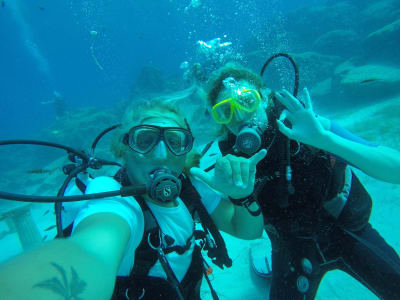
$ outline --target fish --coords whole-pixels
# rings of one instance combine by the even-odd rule
[[[5,1],[2,1],[1,4],[2,8],[6,7],[5,6]]]
[[[32,170],[28,170],[27,173],[30,174],[41,174],[50,173],[50,170],[44,169],[30,169]]]
[[[50,211],[51,210],[47,210],[43,215],[43,216],[47,215]]]
[[[48,173],[50,174],[54,172],[57,168],[49,169],[43,169],[39,168],[37,169],[32,169],[27,171],[28,174],[44,174]]]
[[[43,231],[49,231],[55,228],[56,226],[57,225],[52,225],[50,226]]]
[[[43,241],[45,241],[47,237],[47,235],[45,235],[42,240]]]
[[[39,6],[39,8],[42,12],[43,11],[46,9],[42,6]]]
[[[362,84],[376,81],[378,79],[374,79],[372,77],[371,79],[367,79],[360,82],[360,84]]]

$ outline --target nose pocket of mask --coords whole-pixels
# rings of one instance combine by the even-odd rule
[[[162,158],[166,157],[167,155],[167,148],[164,142],[162,140],[158,142],[154,147],[153,153],[155,157]]]

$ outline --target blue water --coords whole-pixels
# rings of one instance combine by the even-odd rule
[[[0,140],[22,138],[54,138],[57,142],[77,148],[86,146],[108,124],[109,118],[98,123],[96,118],[80,123],[75,116],[72,120],[58,119],[52,105],[40,103],[53,100],[55,90],[64,98],[69,110],[95,106],[96,111],[112,108],[125,98],[135,102],[132,91],[144,67],[151,66],[160,71],[165,84],[171,78],[183,79],[182,62],[187,61],[191,64],[202,60],[196,42],[200,40],[208,41],[220,36],[223,42],[232,42],[231,49],[241,63],[258,72],[268,55],[281,51],[293,54],[300,67],[300,87],[309,87],[316,113],[330,117],[334,114],[357,134],[373,142],[400,149],[399,129],[400,59],[399,47],[400,25],[373,39],[369,39],[370,35],[400,19],[400,4],[397,0],[199,0],[197,6],[189,0],[33,0],[0,0]],[[16,147],[0,147],[0,191],[53,196],[65,178],[59,169],[64,164],[58,151]],[[400,248],[400,234],[393,229],[398,227],[400,186],[383,183],[361,173],[361,178],[375,200],[371,221],[397,252]],[[222,296],[229,293],[252,299],[265,299],[266,291],[255,293],[267,285],[248,270],[248,243],[227,239],[227,245],[236,251],[233,256],[238,271],[221,272],[218,285],[218,272],[215,277]],[[369,291],[335,276],[321,286],[320,299],[376,299]],[[291,89],[293,82],[293,72],[290,66],[277,63],[268,70],[264,80],[273,89],[284,87]],[[33,216],[41,230],[54,224],[54,217],[37,208]],[[10,256],[21,251],[16,234],[2,236],[7,226],[0,219],[0,240],[14,239],[9,250]],[[346,115],[347,111],[387,101],[389,105],[376,108],[372,114],[355,114],[354,120]],[[57,169],[52,175],[28,173],[28,171],[42,168],[50,170]],[[348,76],[352,69],[367,67],[365,73]],[[0,201],[0,208],[11,206],[14,202]],[[101,150],[109,148],[104,138]],[[157,90],[153,82],[148,82],[147,93],[150,86]],[[348,84],[342,78],[357,79]],[[78,128],[82,123],[89,128]],[[5,258],[0,255],[0,262]]]
[[[283,14],[298,7],[316,2],[311,0],[295,1],[210,1],[203,0],[200,6],[184,11],[191,1],[107,1],[103,0],[99,1],[39,1],[4,0],[4,7],[0,8],[0,34],[1,38],[0,57],[0,139],[29,137],[55,121],[52,105],[41,105],[40,101],[47,101],[51,99],[55,90],[62,94],[70,107],[91,106],[110,106],[122,98],[129,96],[131,86],[142,67],[151,64],[161,69],[164,74],[178,74],[180,63],[194,56],[195,42],[200,39],[207,40],[226,34],[228,40],[238,42],[247,38],[249,30],[272,14]],[[103,71],[95,64],[90,52],[91,43],[98,61],[104,67]],[[89,35],[92,30],[98,31],[97,37]]]

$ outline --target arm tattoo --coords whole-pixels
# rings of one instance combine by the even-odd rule
[[[66,272],[61,266],[55,263],[50,264],[59,272],[61,277],[61,281],[56,277],[52,277],[51,279],[45,280],[34,285],[33,287],[37,287],[46,289],[50,290],[59,295],[63,297],[62,300],[83,300],[83,298],[79,297],[79,294],[82,294],[87,284],[79,278],[76,272],[72,266],[71,269],[71,279],[69,283]]]

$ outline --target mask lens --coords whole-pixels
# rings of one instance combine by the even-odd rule
[[[193,139],[190,133],[186,131],[177,129],[168,129],[164,131],[164,140],[171,152],[175,154],[176,155],[181,155],[186,153],[190,151],[192,146]]]
[[[159,131],[157,128],[147,127],[136,127],[130,132],[129,137],[129,143],[132,148],[136,151],[140,153],[144,154],[150,151],[158,141],[159,135]]]
[[[212,111],[213,118],[215,119],[217,123],[225,124],[230,122],[232,117],[232,106],[230,101],[226,101],[226,102],[219,104],[215,105]]]
[[[239,107],[240,108],[246,111],[251,112],[255,111],[257,108],[260,102],[260,98],[256,90],[244,89],[246,90],[239,91],[237,97],[236,95],[235,100]]]

